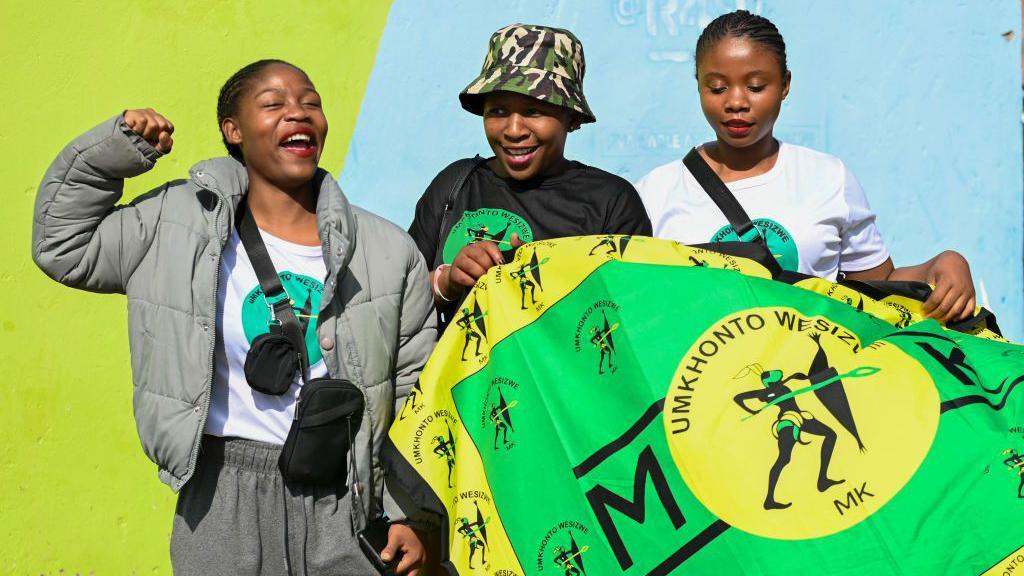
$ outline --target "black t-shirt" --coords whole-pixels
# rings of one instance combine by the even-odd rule
[[[417,204],[414,218],[409,232],[432,270],[442,262],[450,264],[463,246],[480,241],[496,242],[509,260],[512,253],[510,241],[513,231],[524,242],[571,236],[606,234],[652,235],[652,226],[638,193],[626,179],[572,160],[567,171],[554,177],[525,181],[499,177],[484,161],[473,171],[458,194],[445,219],[445,230],[440,230],[443,211],[454,177],[455,163],[436,176]],[[440,234],[442,255],[437,254]]]

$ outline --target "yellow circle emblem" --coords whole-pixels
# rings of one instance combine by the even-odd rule
[[[865,519],[891,499],[913,475],[930,448],[939,420],[939,397],[930,376],[918,362],[893,345],[882,341],[862,348],[855,334],[825,317],[807,317],[788,307],[749,308],[721,319],[696,340],[679,365],[665,400],[664,423],[671,452],[682,477],[698,499],[714,514],[734,527],[759,536],[782,539],[806,539],[837,533]]]

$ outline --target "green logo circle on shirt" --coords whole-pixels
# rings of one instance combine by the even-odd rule
[[[792,236],[780,223],[768,218],[753,219],[753,224],[765,239],[769,249],[783,269],[791,271],[798,271],[799,265],[798,248]],[[712,237],[711,242],[739,241],[739,237],[731,225],[726,225],[717,231]]]
[[[293,302],[292,309],[303,328],[310,366],[314,365],[322,359],[322,353],[318,344],[316,332],[317,319],[324,288],[322,283],[313,278],[288,271],[278,273],[282,285]],[[258,284],[245,297],[242,303],[241,312],[243,330],[246,338],[250,344],[259,336],[268,332],[271,318],[271,311],[266,301],[262,288]]]
[[[443,261],[450,264],[458,253],[464,246],[479,242],[494,242],[502,252],[512,249],[510,239],[513,232],[525,243],[533,241],[533,232],[528,223],[519,215],[507,210],[498,208],[483,208],[473,211],[465,211],[462,216],[451,228],[443,248]]]

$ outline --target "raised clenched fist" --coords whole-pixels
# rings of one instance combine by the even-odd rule
[[[174,130],[173,124],[151,108],[130,110],[124,113],[125,123],[158,151],[167,155],[171,150],[173,143],[172,135]]]

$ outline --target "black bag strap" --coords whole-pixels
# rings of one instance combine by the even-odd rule
[[[308,357],[303,330],[292,308],[293,302],[282,285],[247,203],[243,200],[239,207],[238,233],[264,294],[265,299],[272,311],[272,318],[280,327],[282,333],[290,342],[298,357],[301,377],[305,385],[307,381]]]
[[[683,159],[683,163],[703,189],[723,213],[741,241],[753,243],[762,247],[767,254],[766,258],[757,260],[762,264],[766,266],[774,277],[782,272],[782,268],[768,249],[766,241],[733,194],[699,153],[697,148],[693,148]]]
[[[445,228],[449,212],[453,206],[456,198],[473,172],[487,160],[479,155],[475,155],[473,158],[465,159],[458,161],[450,176],[451,185],[444,204],[439,228],[434,262],[443,263],[443,240],[445,236]]]

